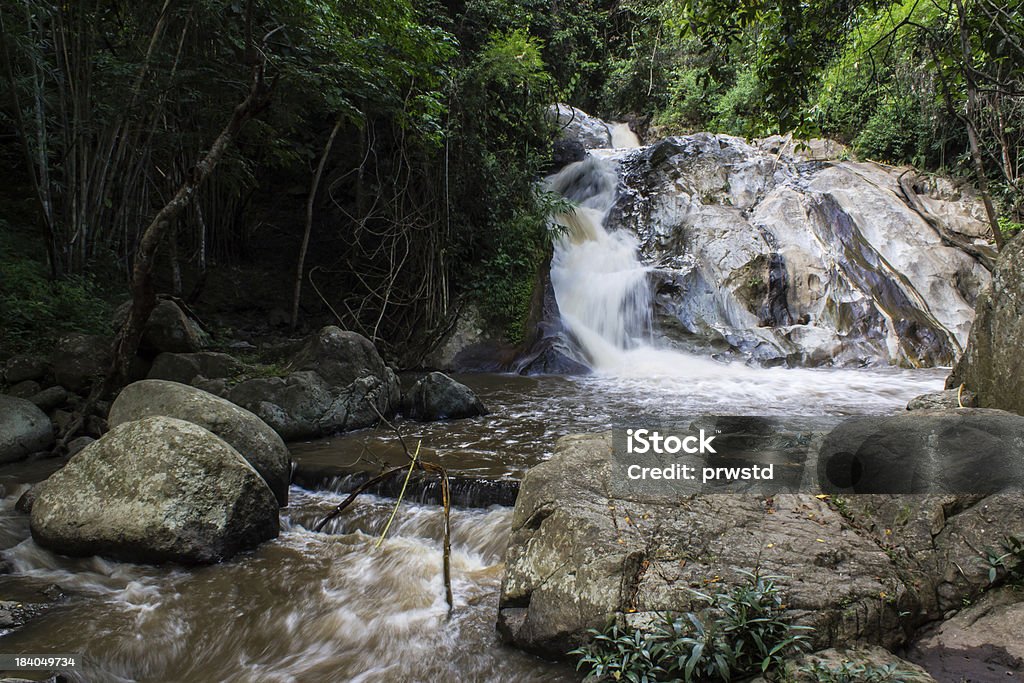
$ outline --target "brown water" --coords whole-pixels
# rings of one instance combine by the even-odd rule
[[[70,598],[18,631],[0,636],[0,653],[82,653],[86,664],[71,676],[75,681],[211,681],[575,681],[571,668],[548,663],[500,644],[493,627],[512,509],[454,510],[452,531],[455,610],[449,621],[441,583],[441,512],[435,507],[406,503],[382,548],[373,548],[393,502],[366,497],[324,533],[311,533],[312,524],[342,499],[337,493],[292,488],[290,507],[283,511],[281,537],[221,565],[196,569],[142,566],[98,559],[68,559],[39,548],[29,537],[27,517],[12,508],[25,486],[15,482],[45,477],[45,464],[0,469],[0,544],[17,577],[60,585]],[[763,414],[841,414],[894,412],[913,395],[940,388],[942,372],[765,370],[703,363],[698,368],[675,357],[663,368],[656,358],[636,358],[635,371],[581,378],[486,376],[464,377],[493,412],[490,417],[444,423],[399,425],[412,441],[419,439],[454,470],[490,476],[515,477],[550,454],[557,436],[570,432],[602,430],[631,416],[667,416],[703,412]],[[367,430],[293,448],[297,457],[352,459],[371,451],[394,451],[394,437],[386,430]]]

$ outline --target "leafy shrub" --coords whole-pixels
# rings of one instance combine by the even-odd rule
[[[754,67],[749,67],[737,74],[736,81],[721,97],[714,105],[715,115],[710,127],[716,132],[745,136],[754,136],[767,132],[759,122],[764,105],[765,94],[763,86]]]
[[[879,667],[869,666],[845,661],[837,666],[832,667],[819,660],[811,664],[800,667],[799,672],[807,675],[819,683],[899,683],[903,680],[896,664],[890,664]]]
[[[43,263],[21,254],[19,249],[4,239],[0,245],[0,348],[12,352],[48,349],[59,336],[69,332],[100,333],[109,332],[111,308],[102,295],[101,287],[89,276],[69,276],[59,280],[50,280]],[[5,237],[0,226],[0,238]]]
[[[590,630],[591,641],[568,654],[578,656],[577,669],[586,669],[589,681],[620,680],[642,683],[657,681],[727,681],[764,672],[781,663],[784,657],[805,647],[809,627],[790,625],[782,609],[782,600],[774,577],[745,572],[748,579],[745,583],[715,594],[691,592],[708,606],[705,610],[681,615],[661,614],[661,621],[649,630],[623,628],[614,623],[604,631]]]
[[[988,580],[991,585],[1002,583],[1024,586],[1024,540],[1011,535],[1002,540],[1000,551],[986,547],[984,556],[978,562],[988,569]]]
[[[891,98],[883,101],[868,120],[864,127],[854,141],[854,148],[862,157],[894,163],[914,162],[924,154],[923,142],[928,134],[917,102],[910,98]]]

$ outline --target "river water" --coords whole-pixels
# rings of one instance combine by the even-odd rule
[[[14,571],[5,581],[60,586],[68,597],[54,609],[0,639],[0,652],[84,653],[84,664],[71,679],[81,681],[574,681],[572,671],[501,645],[494,629],[504,549],[511,521],[510,508],[454,510],[452,534],[455,611],[448,621],[440,577],[441,515],[437,507],[406,503],[380,550],[373,548],[393,502],[368,496],[321,534],[310,531],[316,520],[342,500],[338,493],[293,488],[279,538],[223,564],[197,569],[141,566],[104,560],[63,558],[39,547],[29,538],[27,517],[12,508],[25,486],[15,482],[46,475],[36,466],[8,467],[2,476],[6,494],[0,502],[0,539]],[[899,410],[909,397],[941,387],[942,371],[755,369],[672,355],[667,366],[657,354],[636,357],[632,375],[623,368],[580,378],[478,375],[459,378],[474,388],[493,413],[488,417],[444,423],[399,423],[408,439],[419,440],[454,470],[489,476],[519,477],[527,467],[549,456],[558,435],[606,429],[626,414],[669,416],[697,411],[760,414],[887,413]],[[323,441],[292,446],[297,458],[334,454],[339,460],[395,444],[391,431],[370,429]]]

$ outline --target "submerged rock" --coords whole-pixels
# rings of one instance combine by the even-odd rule
[[[164,416],[187,421],[208,430],[225,441],[247,460],[266,481],[281,506],[287,505],[291,465],[290,454],[280,436],[255,414],[229,401],[193,387],[165,380],[143,380],[127,386],[119,395],[110,409],[109,422],[111,427],[149,417]]]
[[[424,421],[466,418],[489,414],[487,410],[477,396],[466,386],[439,372],[432,372],[417,381],[403,399],[403,412],[406,417],[420,421]]]
[[[239,453],[216,435],[190,422],[167,417],[152,417],[120,425],[72,458],[43,484],[31,510],[31,533],[37,543],[57,553],[74,556],[100,555],[132,562],[178,562],[187,564],[219,562],[279,534],[278,504],[266,482]]]
[[[1019,235],[1005,246],[998,258],[991,283],[978,300],[977,313],[965,351],[947,382],[947,388],[954,388],[962,384],[978,395],[979,404],[984,407],[998,408],[1024,414],[1024,358],[1020,350],[1024,347],[1024,235]]]
[[[0,395],[0,464],[20,460],[31,454],[47,449],[55,442],[52,425],[49,419],[41,409],[28,400],[4,395]]]
[[[815,627],[811,643],[817,650],[862,641],[892,649],[906,643],[908,631],[959,606],[988,586],[987,570],[979,562],[979,547],[996,546],[1008,535],[1024,534],[1024,494],[976,495],[858,495],[833,501],[808,494],[659,496],[651,494],[620,498],[609,495],[611,436],[607,434],[570,436],[560,439],[551,459],[531,469],[523,480],[516,505],[499,607],[498,628],[508,641],[530,650],[561,658],[584,638],[588,628],[603,628],[611,618],[640,623],[660,611],[688,612],[703,605],[690,590],[724,590],[747,579],[739,571],[757,568],[776,577],[793,622]]]

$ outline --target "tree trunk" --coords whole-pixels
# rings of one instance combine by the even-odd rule
[[[299,309],[304,271],[305,262],[311,234],[315,201],[322,176],[330,153],[337,135],[343,123],[343,117],[339,116],[325,145],[312,182],[307,202],[305,229],[298,258],[295,281],[291,317],[291,326],[293,330],[298,327]]]
[[[967,21],[966,11],[961,0],[954,0],[957,8],[961,54],[963,62],[963,73],[967,90],[967,108],[965,120],[967,129],[970,152],[979,190],[997,249],[1001,250],[1004,242],[995,209],[991,199],[976,127],[977,113],[977,87],[973,74],[973,61],[970,44],[970,37]]]

